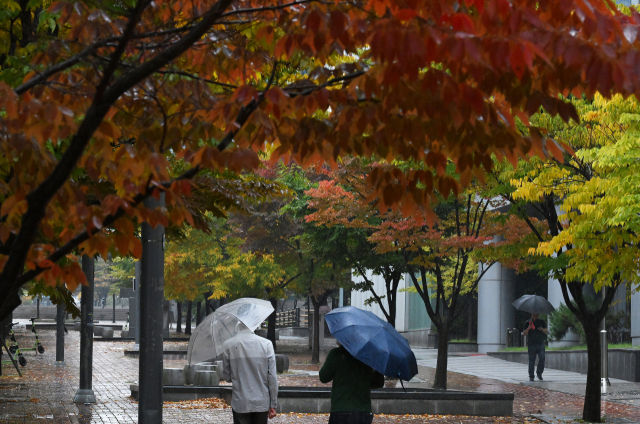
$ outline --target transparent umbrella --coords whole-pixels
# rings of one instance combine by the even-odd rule
[[[194,331],[189,341],[187,357],[189,364],[196,363],[219,357],[223,352],[222,347],[224,342],[242,332],[253,332],[274,310],[270,302],[264,300],[252,298],[242,298],[222,306],[203,320]]]

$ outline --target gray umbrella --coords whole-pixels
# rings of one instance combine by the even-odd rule
[[[555,309],[549,301],[543,297],[535,295],[525,295],[512,302],[512,304],[516,309],[534,314],[546,314],[555,311]]]

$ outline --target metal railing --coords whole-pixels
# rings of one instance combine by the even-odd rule
[[[291,327],[300,327],[300,309],[295,307],[295,309],[279,312],[276,313],[276,328]]]

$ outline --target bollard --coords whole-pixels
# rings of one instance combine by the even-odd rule
[[[607,391],[607,387],[611,386],[608,376],[608,348],[607,331],[603,329],[600,333],[601,341],[601,392],[604,393]]]

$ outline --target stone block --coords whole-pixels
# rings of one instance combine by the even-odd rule
[[[435,414],[444,415],[475,415],[475,410],[476,400],[465,400],[457,399],[455,400],[438,400]]]
[[[108,338],[112,338],[114,334],[114,330],[111,328],[103,328],[102,331],[102,337]]]
[[[163,368],[163,386],[182,386],[185,384],[185,380],[184,373],[182,368]]]
[[[94,326],[93,330],[94,336],[102,336],[103,327],[95,326]]]
[[[184,366],[185,378],[186,384],[194,384],[194,377],[196,372],[200,370],[207,371],[216,371],[217,367],[214,363],[210,362],[204,362],[196,364],[189,366],[188,364]]]
[[[275,354],[277,374],[278,373],[282,373],[289,370],[289,359],[287,355],[281,354]]]
[[[217,371],[213,370],[196,370],[194,377],[194,385],[201,387],[208,387],[219,386],[220,380]]]
[[[129,336],[129,330],[123,330],[121,333],[121,337],[124,338],[128,338]]]
[[[81,322],[79,321],[75,321],[74,324],[74,331],[80,331],[81,329]]]
[[[495,400],[492,401],[475,401],[474,416],[513,416],[513,401]]]

